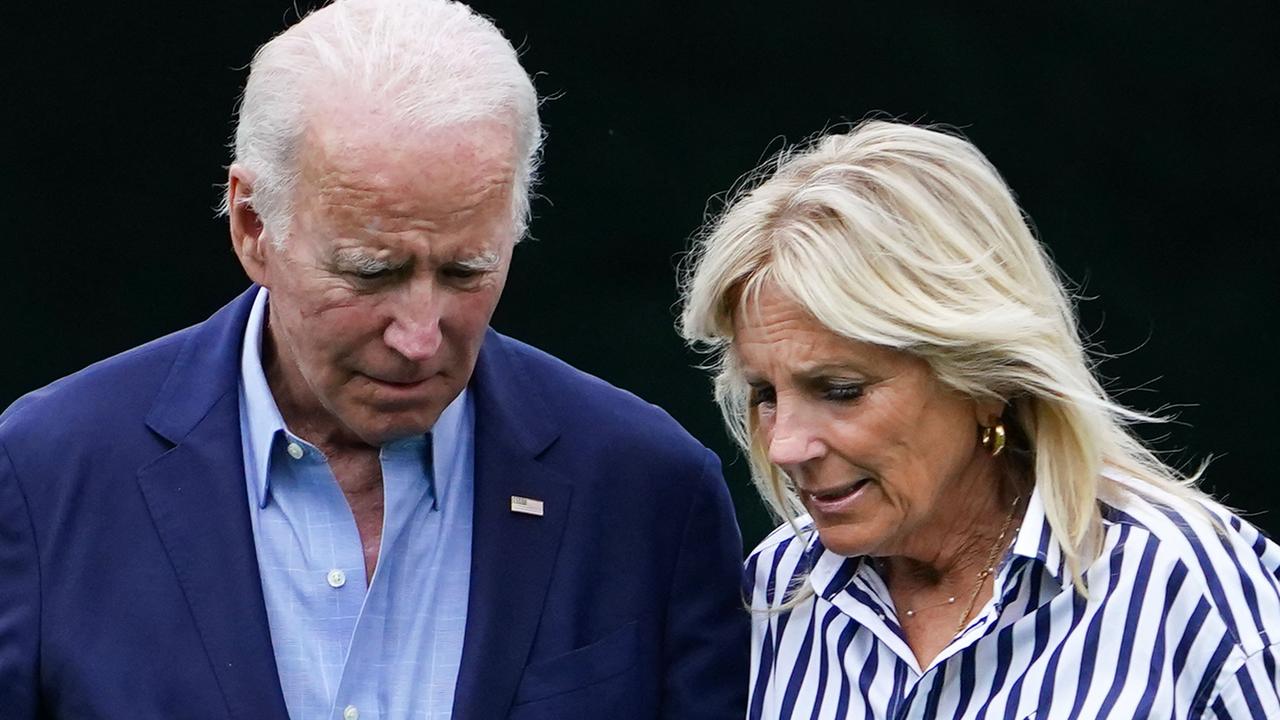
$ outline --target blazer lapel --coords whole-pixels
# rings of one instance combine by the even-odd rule
[[[464,644],[453,710],[454,720],[491,720],[507,715],[532,645],[571,503],[572,486],[537,458],[559,436],[535,387],[524,374],[524,368],[505,344],[512,342],[490,331],[478,360],[472,383],[476,398],[475,493],[470,588]],[[542,516],[511,511],[512,496],[541,500]]]
[[[287,712],[279,684],[249,518],[240,435],[238,388],[239,356],[245,324],[256,286],[194,330],[178,357],[146,421],[150,427],[176,445],[138,472],[138,481],[159,534],[178,577],[231,716],[248,720],[287,720]]]

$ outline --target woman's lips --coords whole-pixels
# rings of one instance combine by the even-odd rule
[[[817,492],[809,491],[803,491],[809,500],[810,509],[825,513],[833,513],[845,511],[852,507],[864,493],[871,483],[871,478],[864,478],[847,485],[832,489]]]

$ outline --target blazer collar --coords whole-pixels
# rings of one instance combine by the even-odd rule
[[[519,354],[520,343],[489,328],[481,349],[471,381],[471,387],[476,390],[479,414],[483,415],[491,426],[508,432],[513,445],[531,458],[545,451],[559,436],[560,429],[543,394],[543,382],[533,374],[526,361]],[[527,352],[537,352],[527,348]]]
[[[288,720],[278,678],[249,517],[239,423],[238,382],[239,359],[245,324],[257,289],[256,285],[189,332],[147,417],[148,426],[175,445],[170,450],[138,470],[138,482],[153,521],[180,583],[231,718],[247,720]]]
[[[561,434],[543,394],[542,382],[520,356],[517,343],[491,331],[482,348],[472,380],[476,401],[475,490],[470,590],[464,643],[452,717],[456,720],[487,720],[507,716],[531,650],[571,506],[572,486],[546,454]],[[541,516],[512,511],[513,498],[527,498],[543,501]]]
[[[204,322],[194,327],[177,355],[145,421],[149,427],[173,443],[178,443],[202,421],[213,406],[226,394],[235,395],[238,387],[240,352],[246,323],[259,287],[255,284]]]

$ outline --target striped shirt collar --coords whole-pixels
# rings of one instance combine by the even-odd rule
[[[1010,553],[1010,557],[1021,557],[1038,562],[1060,584],[1064,587],[1070,583],[1070,578],[1066,575],[1064,565],[1064,555],[1060,543],[1054,536],[1046,514],[1041,493],[1038,487],[1032,492],[1022,521],[1017,531]]]

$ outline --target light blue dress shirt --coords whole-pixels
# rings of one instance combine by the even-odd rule
[[[474,410],[466,390],[444,411],[430,434],[389,443],[381,451],[385,511],[379,559],[371,582],[366,583],[363,550],[354,517],[320,450],[287,430],[268,386],[261,361],[261,341],[269,292],[261,289],[247,323],[243,347],[240,390],[241,427],[250,514],[265,601],[281,686],[292,720],[437,720],[450,718],[462,649],[469,587],[474,468]]]

